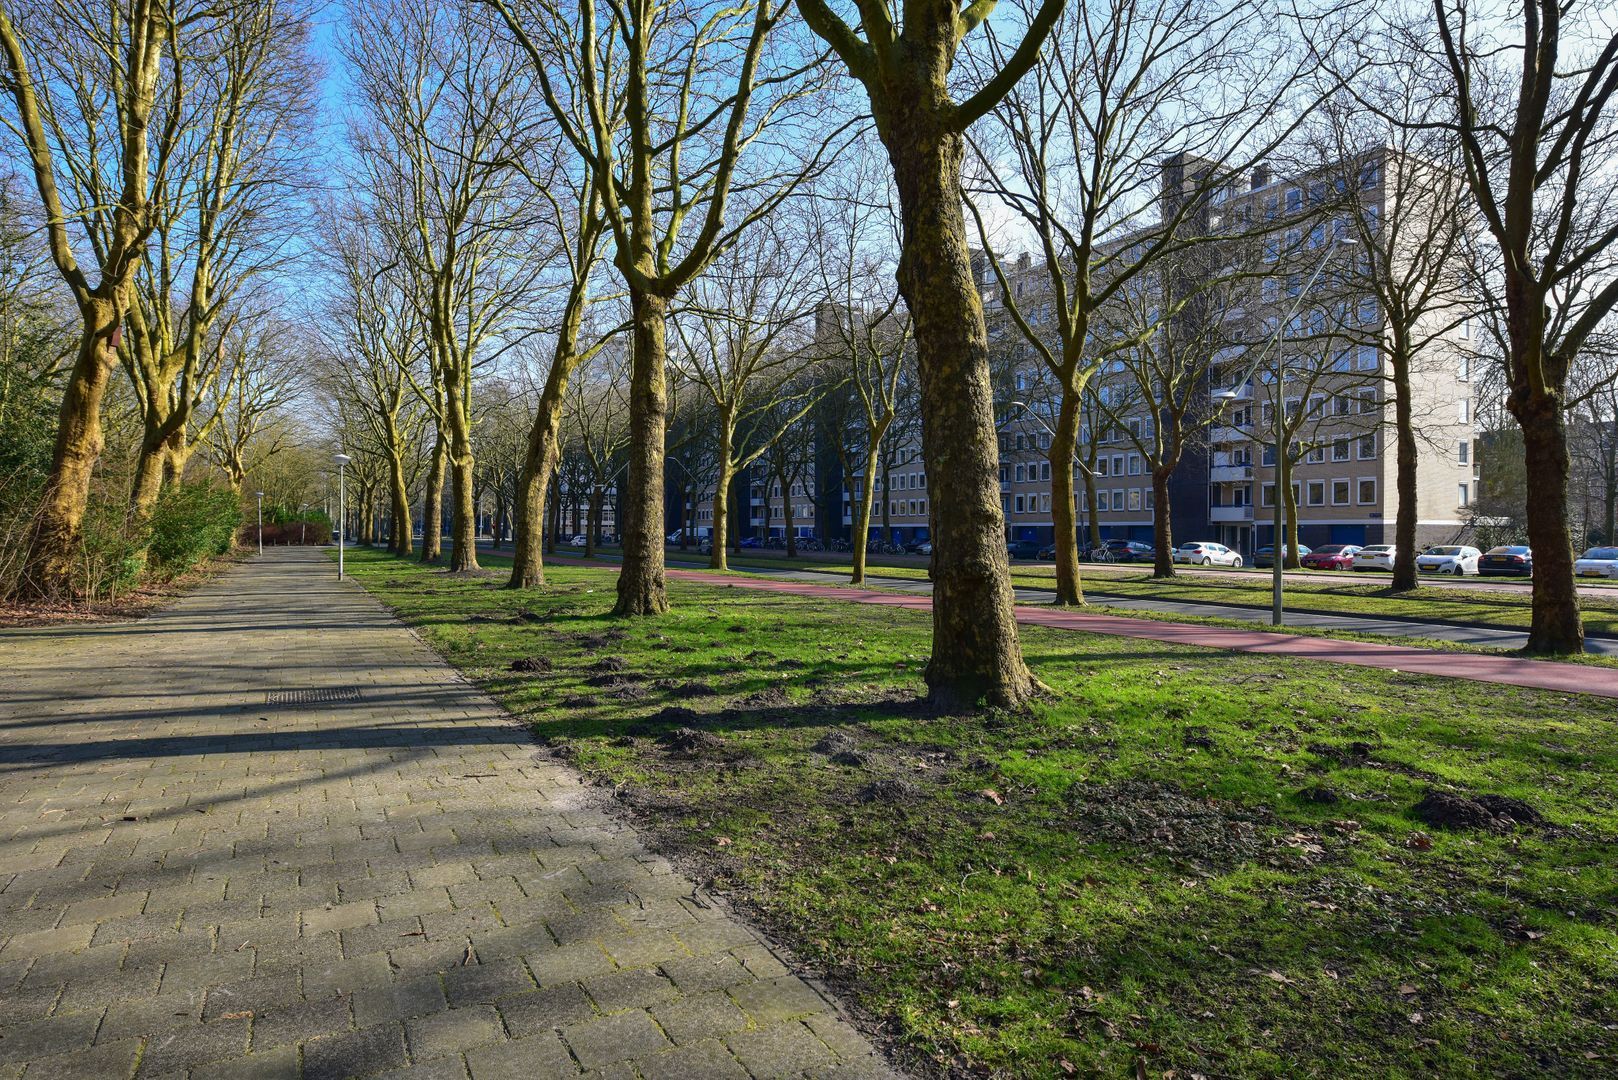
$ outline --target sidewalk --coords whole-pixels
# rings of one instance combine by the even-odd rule
[[[579,779],[355,585],[338,582],[324,550],[278,547],[141,622],[0,631],[0,1056],[2,1080],[389,1077],[524,1080],[579,1076],[860,1078],[892,1076],[861,1036],[761,940],[595,805]]]
[[[1618,699],[1618,669],[1472,652],[1452,652],[1395,645],[1129,618],[1073,609],[1019,605],[1016,610],[1018,623],[1137,639],[1386,669],[1568,693],[1583,693]],[[919,611],[931,611],[931,596],[827,585],[748,574],[703,573],[670,568],[665,572],[673,579],[896,607]]]

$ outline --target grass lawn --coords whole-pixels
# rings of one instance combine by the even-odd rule
[[[547,590],[509,593],[498,576],[460,578],[371,551],[352,551],[348,570],[635,816],[654,843],[742,905],[885,1029],[917,1071],[957,1075],[1267,1076],[1596,1075],[1618,1068],[1618,743],[1611,701],[1024,627],[1027,659],[1057,696],[1023,713],[937,718],[917,708],[931,621],[923,614],[676,581],[671,614],[654,620],[612,620],[613,572],[553,565]],[[1528,827],[1450,828],[1416,820],[1412,810],[1428,791],[1524,799],[1546,822]]]

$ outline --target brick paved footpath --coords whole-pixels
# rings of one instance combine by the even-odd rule
[[[338,582],[323,552],[280,548],[234,570],[156,616],[131,624],[0,631],[0,1079],[371,1077],[541,1080],[552,1076],[737,1077],[890,1075],[865,1042],[752,932],[694,893],[693,884],[588,801],[575,773],[536,754],[529,737],[357,587]]]

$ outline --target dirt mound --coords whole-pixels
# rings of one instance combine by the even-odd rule
[[[599,658],[589,666],[589,670],[596,672],[623,672],[629,667],[628,663],[623,657],[612,655]]]
[[[774,654],[765,650],[759,649],[750,652],[744,655],[743,660],[747,662],[755,663],[773,661],[776,659]]]
[[[554,668],[552,661],[545,657],[523,657],[511,662],[507,669],[515,672],[538,673],[551,672]]]
[[[587,677],[583,683],[588,686],[602,688],[616,688],[630,682],[617,673],[607,672]]]
[[[892,804],[912,801],[920,796],[921,790],[914,783],[899,777],[887,777],[873,781],[863,786],[855,792],[854,797],[859,804],[886,803]]]
[[[652,683],[652,689],[662,692],[675,699],[689,699],[716,695],[718,691],[710,684],[700,681],[682,681],[665,677]]]
[[[740,698],[736,704],[740,707],[746,709],[769,709],[786,707],[790,702],[789,696],[781,686],[771,686]]]
[[[1279,862],[1295,865],[1300,855],[1305,858],[1322,852],[1317,838],[1299,833],[1283,837],[1273,814],[1265,807],[1247,808],[1222,800],[1192,796],[1170,784],[1154,781],[1128,781],[1097,785],[1074,783],[1067,795],[1079,830],[1095,840],[1119,844],[1146,856],[1166,856],[1207,865],[1230,865],[1250,861]]]
[[[528,609],[524,609],[519,611],[512,617],[512,621],[520,623],[533,624],[542,623],[548,621],[548,616],[542,614]]]
[[[605,695],[617,701],[635,701],[642,700],[649,696],[649,691],[643,686],[630,682],[622,682],[608,689]]]
[[[834,763],[851,766],[864,766],[868,760],[867,756],[859,750],[857,744],[852,735],[843,730],[834,730],[829,732],[813,745],[812,750],[825,756]]]
[[[681,727],[662,736],[659,741],[669,750],[682,753],[697,753],[722,748],[725,744],[723,737],[709,732],[704,732],[688,727]]]
[[[1468,796],[1430,789],[1412,809],[1412,816],[1426,824],[1448,829],[1482,829],[1494,831],[1505,831],[1518,827],[1544,825],[1545,818],[1523,801],[1511,797],[1495,795]]]

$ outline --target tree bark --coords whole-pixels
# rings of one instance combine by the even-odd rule
[[[1419,449],[1413,425],[1409,359],[1396,357],[1390,363],[1394,392],[1396,455],[1396,494],[1397,500],[1394,543],[1395,549],[1391,589],[1398,593],[1418,588],[1416,537],[1418,510],[1417,470]]]
[[[622,534],[623,550],[614,613],[621,616],[657,615],[668,611],[663,542],[664,443],[666,426],[667,400],[665,372],[667,299],[633,286],[630,291],[633,325],[630,397],[630,423]]]
[[[783,528],[786,558],[790,559],[797,557],[797,549],[790,479],[784,471],[779,477],[783,494]]]
[[[1082,605],[1084,601],[1080,566],[1078,557],[1074,468],[1079,421],[1078,405],[1079,394],[1064,394],[1053,432],[1048,458],[1051,470],[1051,492],[1056,572],[1056,593],[1054,603],[1058,605]]]
[[[1154,537],[1154,578],[1171,578],[1176,576],[1172,555],[1174,548],[1172,530],[1172,516],[1169,498],[1169,481],[1175,467],[1174,463],[1160,465],[1152,469]]]
[[[445,470],[446,444],[441,426],[437,431],[426,475],[424,487],[423,540],[421,561],[425,563],[436,563],[442,556],[442,507]]]
[[[412,517],[409,495],[402,456],[395,443],[396,448],[390,459],[389,468],[389,488],[392,520],[393,524],[390,550],[397,556],[408,558],[413,554]]]
[[[592,485],[586,524],[584,557],[588,559],[595,556],[600,532],[605,496],[605,489],[598,484]]]
[[[1521,426],[1524,442],[1526,490],[1530,493],[1526,505],[1526,526],[1534,563],[1531,626],[1526,652],[1551,655],[1574,654],[1583,652],[1583,630],[1575,583],[1568,501],[1570,462],[1564,416],[1556,398],[1548,394],[1520,395],[1513,393],[1507,404]]]
[[[1274,555],[1284,569],[1298,569],[1301,565],[1298,538],[1298,503],[1293,491],[1291,445],[1290,440],[1284,448],[1277,448],[1277,497],[1284,500],[1283,536],[1275,539],[1274,546]]]
[[[726,420],[722,418],[718,454],[718,472],[712,504],[715,542],[711,545],[710,560],[710,569],[721,570],[728,569],[726,540],[731,534],[728,528],[730,517],[731,487],[735,477],[731,464],[732,436]]]
[[[506,588],[518,589],[542,586],[545,580],[543,558],[546,547],[546,497],[551,488],[559,456],[559,438],[565,391],[565,377],[559,383],[554,377],[548,379],[540,398],[528,437],[523,467],[517,481],[512,571]],[[553,361],[552,373],[557,370]]]
[[[943,124],[952,111],[947,99],[945,64],[935,80],[918,71],[909,86],[872,100],[879,130],[890,156],[901,207],[903,242],[897,281],[914,320],[922,410],[923,451],[933,501],[939,506],[933,556],[933,651],[926,670],[930,704],[946,711],[982,705],[1017,707],[1028,701],[1036,685],[1020,654],[999,489],[997,440],[984,320],[967,241],[960,183],[964,138]]]
[[[64,388],[52,458],[43,501],[31,532],[28,552],[16,589],[19,599],[55,599],[72,593],[92,473],[102,449],[101,404],[117,354],[110,341],[121,321],[117,304],[93,299],[81,306],[83,322],[77,355]]]
[[[452,523],[452,542],[449,568],[451,572],[465,572],[479,569],[475,549],[477,520],[474,493],[474,463],[468,446],[464,454],[452,453],[450,464],[453,512]]]
[[[872,439],[867,452],[859,503],[855,506],[853,534],[851,538],[852,571],[851,584],[859,585],[865,583],[867,560],[867,551],[875,488],[876,471],[880,455],[880,437]]]

